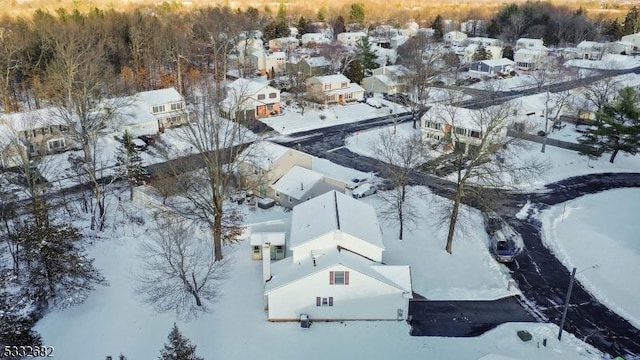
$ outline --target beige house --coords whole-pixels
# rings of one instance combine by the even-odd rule
[[[335,74],[337,75],[317,76],[309,78],[306,82],[307,96],[310,100],[327,105],[330,104],[345,104],[349,102],[359,101],[363,100],[365,90],[360,85],[354,84],[345,76],[341,74]]]
[[[74,130],[57,109],[53,108],[47,108],[32,111],[7,114],[3,114],[0,118],[0,125],[4,125],[5,129],[8,129],[10,137],[17,140],[24,145],[29,156],[40,156],[53,153],[63,152],[75,147],[76,143],[73,139],[72,135]],[[19,149],[13,148],[10,152],[20,151]],[[10,141],[15,144],[17,141]]]
[[[286,54],[281,51],[272,52],[274,51],[266,51],[262,50],[260,51],[256,51],[249,55],[249,61],[251,68],[257,70],[260,74],[264,75],[269,73],[272,71],[276,74],[280,74],[284,73],[285,69],[286,61]]]
[[[404,92],[406,87],[405,79],[409,72],[407,68],[401,65],[394,65],[392,66],[383,66],[373,70],[373,75],[362,80],[362,86],[365,90],[370,92],[392,94]]]
[[[577,45],[576,50],[579,58],[586,60],[601,60],[607,49],[607,44],[593,41],[582,41]]]
[[[241,181],[252,188],[259,197],[269,197],[275,199],[275,190],[270,186],[285,175],[292,167],[297,166],[303,167],[308,169],[312,169],[312,156],[308,154],[274,143],[263,141],[249,146],[241,155],[242,160],[239,166]]]
[[[289,76],[299,76],[302,80],[310,77],[315,76],[325,75],[329,73],[332,67],[331,61],[322,56],[303,58],[296,62],[290,62],[286,64],[286,71]]]
[[[9,168],[19,166],[23,164],[27,161],[27,156],[26,147],[14,133],[6,126],[0,124],[0,168]]]
[[[539,67],[547,56],[548,55],[547,48],[522,48],[514,52],[514,60],[516,64],[516,68],[522,70],[533,70]]]
[[[363,32],[344,32],[337,35],[337,39],[338,43],[348,47],[355,47],[358,42],[363,38],[367,37],[367,34]]]

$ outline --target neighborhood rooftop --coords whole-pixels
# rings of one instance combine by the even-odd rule
[[[331,191],[296,206],[291,219],[291,248],[301,245],[322,235],[338,230],[368,242],[380,249],[384,249],[380,227],[375,210],[372,206],[335,191]]]

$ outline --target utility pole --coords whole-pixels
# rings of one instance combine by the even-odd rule
[[[577,268],[575,266],[572,271],[570,280],[566,297],[562,316],[559,328],[558,340],[561,341],[561,338],[566,317],[568,309],[571,293],[575,278]]]

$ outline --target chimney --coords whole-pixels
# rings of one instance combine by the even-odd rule
[[[265,242],[262,246],[262,252],[263,274],[263,280],[265,283],[269,281],[270,280],[272,276],[271,275],[270,264],[271,266],[270,244],[269,242]]]

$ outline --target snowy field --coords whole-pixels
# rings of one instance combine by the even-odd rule
[[[605,154],[600,158],[594,160],[580,155],[576,152],[547,145],[544,153],[540,152],[542,144],[530,143],[526,149],[522,149],[521,154],[523,158],[534,156],[539,159],[548,161],[550,168],[542,177],[526,183],[510,184],[524,190],[529,189],[538,189],[549,183],[558,181],[569,177],[593,173],[616,172],[640,172],[640,155],[631,155],[619,152],[613,165],[609,161],[610,154]],[[393,126],[389,126],[362,131],[358,135],[354,134],[346,138],[345,145],[352,152],[375,158],[374,147],[379,140],[380,133]],[[413,130],[411,122],[397,125],[397,133],[401,136],[407,136],[420,130]],[[573,131],[568,124],[562,131],[566,132]]]
[[[97,288],[82,305],[48,314],[36,326],[46,344],[56,346],[56,357],[63,359],[102,359],[107,355],[125,354],[130,360],[154,358],[159,353],[173,322],[177,321],[182,332],[198,346],[197,353],[207,359],[255,359],[257,350],[269,348],[269,358],[291,359],[303,354],[306,359],[346,358],[389,359],[401,357],[409,359],[434,358],[478,359],[487,355],[511,359],[601,359],[601,353],[568,334],[561,343],[556,340],[557,327],[552,324],[506,324],[475,338],[409,337],[409,326],[404,322],[366,322],[316,323],[308,330],[301,329],[297,323],[268,323],[263,307],[262,263],[250,259],[250,248],[246,242],[225,247],[226,256],[231,259],[227,279],[221,284],[221,297],[208,314],[189,322],[177,320],[172,313],[156,314],[148,305],[141,303],[134,291],[134,275],[141,267],[139,246],[149,235],[148,226],[152,223],[149,211],[154,205],[138,192],[133,203],[112,204],[112,219],[119,226],[110,228],[90,248],[90,256],[96,257],[95,264],[101,270],[111,285]],[[428,297],[444,299],[448,298],[487,299],[506,295],[507,270],[493,260],[486,249],[486,234],[458,237],[455,242],[453,256],[444,252],[443,230],[433,228],[422,220],[421,226],[408,233],[404,241],[397,240],[397,227],[382,223],[386,250],[385,259],[388,263],[411,264],[415,290]],[[247,224],[289,218],[291,213],[275,208],[268,210],[245,210]],[[530,330],[534,340],[523,344],[514,333],[522,329]],[[146,225],[138,225],[125,221],[127,212],[146,218]],[[420,209],[426,213],[429,206],[423,195]],[[479,226],[480,216],[472,213],[472,220]],[[375,206],[378,199],[374,196],[365,200]],[[547,348],[540,345],[545,337],[548,341]]]
[[[638,306],[638,295],[640,291],[640,242],[638,242],[638,215],[640,211],[640,189],[617,189],[579,198],[543,211],[539,216],[544,224],[543,240],[568,269],[577,268],[577,280],[592,294],[610,309],[628,320],[636,327],[640,327],[640,306]]]

